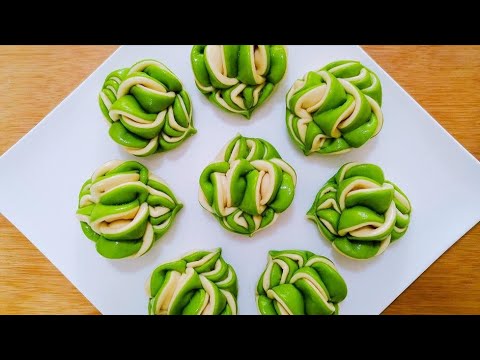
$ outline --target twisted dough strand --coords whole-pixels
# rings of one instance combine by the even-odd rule
[[[132,155],[141,156],[147,156],[156,152],[168,151],[177,147],[190,136],[196,133],[193,123],[191,101],[180,80],[163,64],[155,60],[146,59],[138,62],[128,69],[116,70],[107,76],[99,96],[100,107],[107,121],[111,124],[109,132],[110,137]]]
[[[276,149],[264,139],[248,138],[238,135],[225,146],[214,161],[205,168],[199,179],[199,201],[202,206],[216,217],[224,228],[237,233],[251,236],[255,233],[273,224],[281,213],[289,207],[294,197],[296,181],[296,174],[293,168],[281,158]]]
[[[140,257],[151,249],[155,241],[164,235],[172,225],[176,215],[183,205],[177,201],[176,197],[163,180],[150,173],[146,167],[135,161],[129,161],[113,160],[101,166],[83,185],[80,191],[77,217],[80,221],[83,232],[90,239],[96,243],[96,249],[102,256],[115,259],[129,257]]]
[[[296,81],[290,89],[286,96],[286,122],[288,133],[297,146],[307,155],[316,152],[322,154],[338,154],[347,152],[364,144],[379,133],[383,125],[383,115],[380,107],[382,96],[380,81],[376,75],[361,64],[353,61],[336,61],[317,71],[310,71],[303,78]]]
[[[213,103],[223,110],[242,115],[249,119],[253,111],[266,101],[285,74],[287,63],[287,55],[284,47],[280,45],[197,45],[192,48],[191,57],[191,62],[197,88]]]
[[[154,270],[146,284],[146,290],[149,297],[148,313],[152,315],[237,315],[237,298],[238,288],[236,274],[232,266],[226,263],[221,255],[221,247],[210,251],[193,251],[176,260],[162,264]]]
[[[338,305],[347,295],[347,286],[333,263],[328,258],[316,255],[309,251],[293,250],[275,251],[269,251],[267,267],[260,277],[257,285],[256,294],[257,306],[261,315],[331,315],[338,314],[339,309]]]
[[[355,259],[367,259],[379,255],[384,252],[389,245],[400,238],[406,233],[410,221],[411,205],[406,195],[393,183],[385,179],[382,169],[376,165],[351,162],[344,165],[337,172],[318,192],[311,208],[307,213],[307,217],[315,222],[322,235],[332,242],[333,247],[341,253]]]

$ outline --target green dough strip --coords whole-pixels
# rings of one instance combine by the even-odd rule
[[[216,159],[205,168],[200,176],[199,183],[199,201],[202,207],[214,215],[225,229],[240,234],[252,236],[257,232],[271,225],[277,220],[278,216],[288,208],[294,199],[296,182],[296,174],[293,168],[281,158],[276,149],[268,142],[262,139],[245,137],[238,135],[228,143],[227,143]]]
[[[311,207],[307,213],[307,218],[315,222],[321,234],[330,241],[335,249],[342,254],[353,259],[368,259],[379,255],[385,251],[388,246],[406,233],[410,222],[411,206],[409,199],[395,184],[386,180],[382,169],[374,164],[349,162],[343,165],[331,179],[319,190]]]
[[[276,85],[281,81],[285,74],[287,65],[287,56],[286,49],[280,45],[194,45],[191,52],[191,63],[197,87],[210,101],[221,109],[229,112],[239,114],[249,119],[255,109],[265,102],[272,93]]]
[[[174,261],[165,263],[157,267],[152,273],[145,287],[149,297],[148,308],[149,315],[236,315],[238,311],[237,300],[238,288],[237,277],[234,270],[221,256],[221,247],[210,251],[204,251],[200,250],[191,252]]]
[[[183,206],[164,182],[151,173],[145,166],[135,161],[112,160],[106,163],[96,170],[90,179],[86,181],[80,190],[77,217],[80,221],[82,230],[87,237],[96,243],[96,248],[99,253],[106,258],[117,259],[129,257],[139,257],[149,251],[155,242],[166,233],[172,225],[177,214]]]
[[[340,154],[362,146],[379,133],[383,125],[383,115],[381,110],[382,92],[381,84],[377,75],[357,61],[343,60],[333,62],[316,71],[310,71],[303,78],[296,80],[286,95],[286,124],[289,135],[295,144],[307,155],[314,153],[325,154]]]
[[[138,62],[129,68],[114,71],[107,76],[99,96],[99,105],[104,116],[111,125],[109,132],[110,137],[132,155],[143,157],[154,153],[167,151],[175,148],[196,132],[193,123],[191,101],[180,80],[164,65],[160,61],[146,59]]]
[[[263,315],[338,315],[338,304],[347,297],[347,285],[331,260],[325,257],[316,255],[308,251],[296,250],[286,250],[278,251],[270,250],[268,256],[268,262],[265,270],[260,277],[256,289],[256,301],[259,312]]]

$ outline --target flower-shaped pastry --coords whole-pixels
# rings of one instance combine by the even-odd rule
[[[226,229],[238,233],[252,236],[256,232],[267,227],[275,222],[279,214],[287,209],[293,200],[295,191],[296,179],[296,174],[293,168],[281,158],[276,149],[268,142],[262,139],[254,138],[248,138],[238,135],[226,145],[214,161],[205,168],[200,176],[199,203],[207,210],[213,214]]]
[[[303,78],[296,81],[286,95],[286,120],[287,128],[291,138],[306,155],[316,152],[322,154],[340,154],[361,146],[379,133],[383,124],[383,116],[380,108],[382,95],[381,85],[377,76],[358,62],[350,61],[339,61],[330,64],[317,71],[310,71]]]
[[[82,230],[87,237],[95,242],[98,253],[107,258],[115,259],[129,257],[138,257],[149,251],[155,241],[165,234],[172,224],[177,213],[184,206],[177,201],[173,193],[163,181],[155,176],[143,165],[135,161],[128,161],[114,160],[104,164],[93,173],[92,177],[83,184],[79,196],[79,207],[77,211],[77,216],[81,223]]]
[[[221,255],[221,247],[210,251],[193,251],[176,260],[162,264],[154,270],[146,284],[146,290],[149,297],[148,310],[149,315],[237,315],[237,295],[238,291],[237,278],[233,267],[225,262]]]
[[[337,270],[332,261],[325,257],[316,255],[309,251],[293,250],[286,250],[282,251],[269,251],[268,263],[257,284],[256,296],[257,304],[260,314],[265,315],[338,315],[338,303],[344,300],[347,295],[347,287],[344,280]]]
[[[109,132],[111,138],[131,154],[138,156],[145,156],[158,152],[168,151],[178,146],[187,138],[197,132],[193,126],[191,101],[180,80],[163,64],[155,60],[146,59],[134,64],[131,68],[116,70],[108,75],[99,94],[99,104],[103,114],[111,125]]]
[[[393,183],[385,179],[382,169],[375,165],[350,162],[344,165],[337,172],[319,191],[312,206],[306,216],[315,222],[323,236],[332,242],[333,247],[341,253],[355,259],[367,259],[381,254],[390,244],[404,235],[410,222],[411,205],[406,195]]]
[[[280,45],[197,45],[192,48],[191,61],[197,87],[214,104],[227,111],[240,114],[249,119],[253,111],[265,101],[271,94],[276,84],[280,82],[286,72],[287,60],[287,55],[284,47]]]

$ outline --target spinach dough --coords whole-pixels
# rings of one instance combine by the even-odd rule
[[[192,48],[191,57],[191,62],[197,88],[214,104],[220,108],[229,112],[240,114],[249,119],[253,111],[268,99],[275,87],[282,79],[286,71],[287,61],[287,54],[285,48],[280,45],[197,45]]]
[[[248,138],[238,135],[225,146],[215,160],[204,169],[200,177],[199,202],[204,208],[215,216],[223,227],[230,231],[251,236],[255,233],[273,224],[281,213],[289,207],[294,198],[296,181],[296,174],[293,168],[281,158],[276,149],[268,142],[262,139],[254,138]]]
[[[175,148],[196,132],[193,125],[191,101],[180,80],[164,65],[158,61],[147,59],[138,62],[131,67],[114,71],[107,76],[99,96],[99,105],[104,116],[110,124],[109,134],[112,139],[123,147],[128,153],[138,156],[147,156],[157,152],[163,152]]]
[[[383,115],[381,110],[382,92],[380,81],[377,75],[358,62],[349,60],[343,60],[331,63],[317,71],[311,71],[293,84],[286,96],[286,123],[289,135],[297,146],[307,155],[314,153],[327,154],[338,154],[347,152],[363,145],[380,132],[383,124]]]
[[[381,254],[393,242],[399,239],[406,233],[410,221],[411,205],[406,195],[393,183],[385,179],[382,169],[378,165],[352,162],[343,165],[333,177],[319,190],[313,203],[306,216],[315,222],[319,230],[324,237],[331,241],[334,248],[344,255],[356,259],[367,259]]]
[[[80,190],[77,217],[80,221],[83,232],[91,240],[95,242],[98,253],[107,258],[116,259],[130,257],[138,257],[149,251],[155,242],[167,232],[183,205],[178,202],[174,194],[162,180],[154,175],[143,165],[135,161],[128,161],[114,160],[104,164],[94,172],[90,179],[85,182]]]
[[[238,291],[237,278],[233,267],[225,262],[221,255],[221,247],[210,251],[193,251],[176,260],[165,263],[157,267],[152,273],[146,284],[146,290],[149,297],[148,310],[149,315],[237,315],[237,295]]]
[[[339,308],[338,304],[347,297],[347,287],[344,280],[337,270],[332,261],[325,257],[317,255],[309,251],[293,250],[273,251],[269,251],[267,267],[258,281],[256,293],[257,306],[261,315],[338,315]]]

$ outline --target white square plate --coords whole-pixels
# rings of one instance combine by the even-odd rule
[[[235,267],[239,281],[239,314],[256,314],[255,286],[267,260],[267,252],[271,249],[305,249],[332,258],[347,282],[349,294],[340,305],[340,314],[378,314],[387,306],[451,245],[480,220],[480,164],[425,111],[358,46],[289,46],[289,61],[287,75],[269,100],[254,113],[250,121],[217,109],[196,89],[190,63],[190,46],[126,46],[119,49],[39,124],[0,158],[0,211],[55,264],[62,273],[104,314],[147,314],[147,300],[143,285],[151,271],[159,264],[193,249],[222,247],[225,260]],[[361,148],[344,155],[325,157],[313,155],[307,158],[290,141],[285,124],[285,94],[295,79],[332,61],[341,59],[358,59],[378,74],[383,86],[384,127],[378,136]],[[143,163],[169,184],[174,192],[185,205],[169,232],[141,259],[107,260],[97,254],[94,244],[84,236],[75,215],[79,188],[98,166],[111,159],[135,159]],[[376,259],[362,262],[351,260],[336,253],[305,216],[319,188],[347,161],[373,162],[383,168],[388,179],[398,184],[410,198],[413,208],[411,225],[406,235]],[[297,171],[298,179],[295,198],[291,206],[274,225],[250,238],[228,232],[221,227],[213,217],[198,204],[197,195],[199,174],[236,133],[269,140]],[[127,154],[109,138],[107,124],[100,111],[97,100],[98,93],[107,74],[118,68],[127,67],[143,58],[154,58],[163,62],[180,77],[191,97],[194,109],[194,123],[199,132],[174,151],[141,159]]]

